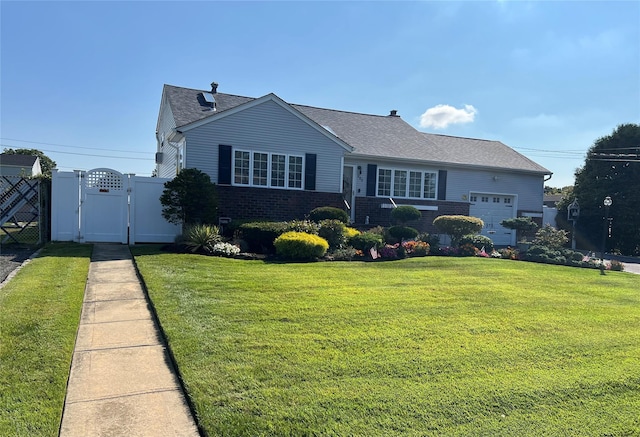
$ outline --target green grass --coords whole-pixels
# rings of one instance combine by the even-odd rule
[[[376,435],[597,436],[640,436],[640,277],[627,273],[612,272],[600,277],[599,271],[493,259],[424,258],[382,263],[274,264],[190,255],[161,254],[150,248],[135,248],[134,253],[201,424],[210,436],[271,435]]]
[[[0,292],[0,436],[57,436],[64,402],[69,371],[80,314],[92,246],[59,243],[46,245],[38,256],[21,270]]]

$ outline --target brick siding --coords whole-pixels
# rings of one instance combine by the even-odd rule
[[[432,223],[435,218],[442,215],[469,215],[469,203],[434,200],[435,201],[408,200],[406,201],[395,201],[398,206],[405,204],[417,205],[438,206],[438,211],[421,210],[422,217],[419,221],[409,223],[410,226],[415,228],[422,232],[435,233],[439,233]],[[369,226],[376,226],[378,225],[386,227],[391,226],[391,208],[381,208],[381,204],[387,204],[391,202],[387,198],[365,197],[358,197],[356,200],[356,209],[355,226],[366,224],[366,217],[369,216]]]
[[[332,193],[277,189],[267,189],[247,187],[225,186],[217,185],[218,197],[218,213],[220,217],[229,217],[233,219],[264,219],[276,221],[283,221],[295,219],[303,219],[312,210],[317,207],[329,206],[345,208],[341,193]]]

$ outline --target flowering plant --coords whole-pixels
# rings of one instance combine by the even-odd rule
[[[458,249],[454,247],[448,246],[441,246],[439,249],[439,254],[443,256],[458,256]]]
[[[397,243],[393,245],[391,245],[387,244],[379,250],[379,254],[381,258],[388,259],[397,259],[398,257],[398,252],[399,244]]]
[[[240,249],[238,246],[228,243],[223,242],[219,242],[214,244],[211,250],[212,255],[225,256],[234,256],[240,254]]]
[[[430,248],[430,244],[422,241],[418,241],[410,240],[411,241],[406,241],[401,244],[408,256],[426,256],[429,252]]]

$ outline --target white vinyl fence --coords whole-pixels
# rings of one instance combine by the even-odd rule
[[[100,168],[88,171],[61,172],[54,170],[52,175],[51,226],[51,237],[52,241],[105,242],[126,244],[147,243],[172,243],[181,232],[181,227],[167,222],[161,215],[162,206],[159,199],[162,193],[166,179],[125,175],[111,169]]]

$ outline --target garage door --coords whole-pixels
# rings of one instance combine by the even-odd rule
[[[471,193],[470,198],[470,216],[481,218],[485,224],[480,234],[492,239],[495,245],[500,246],[506,246],[515,244],[514,231],[503,227],[499,224],[502,220],[515,217],[515,210],[514,206],[515,200],[514,196],[509,195],[482,193]]]

